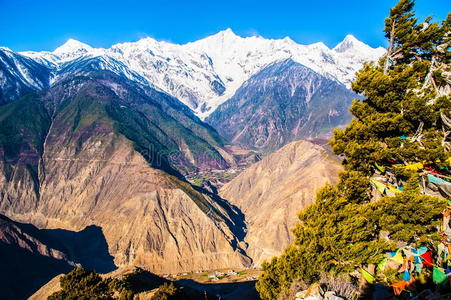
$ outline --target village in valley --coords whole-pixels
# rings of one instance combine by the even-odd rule
[[[162,274],[164,278],[175,281],[180,280],[185,280],[189,279],[201,283],[227,283],[238,282],[253,281],[257,280],[258,276],[261,272],[260,270],[256,269],[220,269],[216,270],[200,270],[192,272],[186,272],[174,274]]]

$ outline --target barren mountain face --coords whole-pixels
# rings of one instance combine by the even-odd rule
[[[135,85],[112,74],[94,72],[88,77],[75,77],[38,94],[28,96],[1,107],[0,113],[1,131],[1,191],[0,212],[17,221],[34,224],[40,228],[79,231],[93,225],[97,227],[106,244],[108,255],[95,262],[95,266],[121,266],[138,265],[159,273],[166,273],[232,267],[258,266],[263,260],[279,253],[290,240],[290,229],[295,221],[297,212],[313,201],[315,190],[325,183],[335,181],[339,168],[322,147],[308,142],[294,142],[256,163],[222,188],[219,196],[188,183],[182,176],[194,171],[227,168],[233,157],[223,156],[222,140],[213,129],[201,122],[181,105],[155,91],[141,90]]]
[[[252,257],[255,265],[260,265],[264,260],[280,254],[287,245],[291,242],[293,237],[290,231],[294,226],[297,220],[297,212],[303,209],[314,201],[317,189],[328,183],[335,183],[338,177],[338,173],[341,169],[340,164],[321,146],[305,141],[297,141],[289,144],[264,158],[244,171],[230,182],[223,186],[220,190],[220,196],[238,207],[245,214],[248,233],[244,239],[249,245],[247,253]]]
[[[157,272],[167,272],[248,265],[250,260],[241,248],[243,230],[239,212],[229,205],[195,189],[180,178],[186,170],[219,168],[228,164],[215,149],[221,146],[216,134],[188,112],[175,108],[166,102],[164,106],[155,102],[157,94],[149,95],[130,85],[124,93],[125,83],[114,76],[102,74],[94,78],[78,78],[52,88],[48,91],[18,100],[1,108],[1,191],[0,212],[16,220],[34,224],[42,228],[60,228],[77,231],[91,225],[100,227],[116,266],[139,265]]]

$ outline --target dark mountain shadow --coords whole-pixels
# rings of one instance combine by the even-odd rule
[[[148,271],[140,268],[136,268],[133,273],[126,275],[126,280],[129,287],[132,290],[136,293],[139,293],[151,290],[157,288],[162,285],[171,282],[166,279]]]
[[[212,192],[211,192],[201,187],[196,186],[192,185],[194,189],[203,194],[207,195],[211,198],[222,208],[226,211],[230,219],[225,216],[223,218],[225,222],[239,241],[243,241],[247,233],[247,227],[245,221],[245,216],[238,207],[221,198],[217,193],[215,187]],[[232,247],[236,248],[236,244]]]
[[[113,258],[109,253],[107,244],[101,228],[93,224],[78,232],[60,229],[40,229],[30,224],[16,222],[0,214],[0,299],[25,299],[30,296],[50,280],[60,274],[68,272],[78,264],[86,268],[92,269],[102,273],[110,272],[118,268],[114,265]]]
[[[37,253],[33,253],[28,250],[15,245],[9,245],[0,241],[0,299],[7,300],[15,300],[26,299],[51,279],[62,273],[66,273],[75,267],[65,261],[42,255]]]
[[[79,232],[61,229],[39,229],[31,224],[16,222],[0,214],[0,221],[10,222],[19,228],[25,233],[41,242],[50,248],[58,250],[67,255],[68,260],[77,264],[81,264],[84,268],[94,270],[101,273],[108,273],[118,268],[114,263],[114,257],[109,254],[108,245],[101,227],[94,225],[90,225]]]
[[[172,281],[159,276],[155,274],[140,268],[136,268],[132,271],[122,275],[122,279],[125,280],[128,287],[130,289],[135,293],[147,292],[160,287],[165,284],[170,284]],[[184,285],[183,283],[179,282],[173,282],[175,286],[180,289],[180,293],[173,299],[194,300],[209,300],[218,299],[214,295],[207,291],[201,288],[194,288],[188,285]]]
[[[196,291],[202,295],[205,295],[205,299],[211,300],[215,299],[228,300],[240,300],[244,299],[249,300],[260,300],[258,293],[255,288],[255,281],[238,282],[228,283],[201,283],[194,281],[190,279],[183,279],[175,282],[176,285],[182,286],[186,289],[188,288],[192,290]]]
[[[104,235],[101,227],[95,225],[91,225],[78,232],[61,229],[46,229],[40,230],[46,235],[56,240],[63,246],[71,261],[80,264],[87,269],[94,270],[100,273],[108,273],[118,268],[114,263],[114,257],[109,254],[107,242]]]

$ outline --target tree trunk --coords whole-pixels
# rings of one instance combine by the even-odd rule
[[[395,33],[395,21],[393,20],[392,26],[390,34],[390,42],[386,57],[384,68],[384,74],[386,74],[388,73],[390,58],[391,60],[393,50]]]

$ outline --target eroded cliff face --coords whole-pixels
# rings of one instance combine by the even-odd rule
[[[17,221],[33,224],[41,228],[60,228],[77,232],[91,225],[100,227],[116,266],[137,265],[158,273],[171,273],[193,270],[229,267],[241,267],[250,264],[250,260],[245,254],[242,241],[244,230],[239,211],[233,207],[193,188],[190,184],[178,178],[174,165],[185,162],[186,152],[172,165],[168,146],[160,141],[170,141],[184,143],[193,154],[193,161],[182,166],[190,169],[194,163],[201,167],[209,164],[224,163],[222,158],[212,162],[199,160],[195,157],[202,151],[214,149],[201,139],[193,140],[181,123],[158,110],[158,106],[148,107],[150,111],[136,111],[126,97],[120,97],[106,85],[97,81],[84,84],[74,94],[60,93],[55,88],[36,98],[27,98],[2,107],[0,118],[3,128],[0,132],[1,154],[0,212]],[[186,123],[195,129],[202,124]],[[139,138],[147,138],[152,144],[146,148],[146,141]],[[154,131],[145,131],[153,125]],[[172,124],[164,129],[163,124]]]
[[[290,230],[296,224],[298,212],[314,201],[316,191],[327,183],[336,183],[341,166],[327,152],[323,147],[306,141],[297,141],[289,144],[264,158],[244,171],[230,182],[223,186],[219,192],[222,198],[239,207],[246,217],[248,232],[244,240],[250,245],[247,252],[253,259],[256,266],[260,265],[264,260],[280,254],[292,240],[292,234]]]
[[[193,189],[187,184],[159,170],[151,168],[143,158],[133,150],[129,142],[110,133],[97,140],[88,143],[78,154],[72,155],[65,153],[70,149],[64,148],[57,152],[44,153],[45,177],[41,186],[41,195],[39,204],[36,210],[17,217],[47,228],[65,228],[73,230],[80,230],[89,225],[94,224],[101,227],[108,243],[110,254],[114,256],[114,261],[117,266],[135,265],[142,266],[156,272],[176,272],[226,266],[231,265],[242,266],[242,256],[234,250],[231,244],[235,237],[218,214],[207,215],[207,209],[218,209],[212,200]],[[48,143],[48,149],[57,149],[61,140],[57,139]],[[106,143],[110,146],[105,148],[101,145]],[[228,217],[225,211],[223,217]]]

